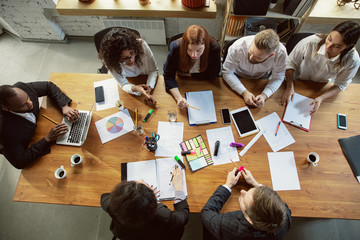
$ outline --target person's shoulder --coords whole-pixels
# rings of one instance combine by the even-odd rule
[[[181,44],[182,38],[181,38],[174,40],[171,42],[169,48],[170,46],[170,50],[175,50],[179,49]]]
[[[351,65],[351,66],[355,66],[359,67],[360,65],[360,58],[359,54],[355,48],[351,49],[347,54],[345,54],[343,58],[346,64],[347,63]]]
[[[210,41],[210,46],[212,50],[215,50],[220,49],[220,45],[215,39],[211,38]]]
[[[322,37],[321,36],[317,34],[312,34],[314,35],[311,35],[302,39],[303,40],[299,41],[299,44],[306,45],[312,45],[317,46],[317,45],[322,39]]]

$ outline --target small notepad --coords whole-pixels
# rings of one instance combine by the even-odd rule
[[[198,109],[195,109],[190,107],[186,108],[188,109],[188,117],[190,126],[205,124],[214,123],[217,121],[213,96],[213,93],[210,89],[209,91],[205,91],[189,92],[186,93],[185,96],[189,105]]]
[[[312,118],[312,115],[310,115],[310,111],[314,107],[310,105],[314,100],[312,99],[296,93],[294,93],[294,95],[293,100],[288,103],[286,107],[284,115],[282,121],[289,124],[297,127],[303,130],[308,131],[310,130],[310,126]]]

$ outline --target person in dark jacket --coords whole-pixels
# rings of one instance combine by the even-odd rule
[[[261,240],[259,239],[279,240],[283,238],[289,230],[291,222],[291,211],[276,192],[269,188],[258,183],[254,178],[249,170],[245,169],[236,174],[237,171],[235,167],[228,175],[226,183],[219,186],[203,208],[201,212],[201,217],[204,228],[204,239],[208,240],[215,239],[239,240],[244,239],[249,240],[254,239]],[[238,201],[240,210],[220,214],[221,209],[231,194],[231,189],[238,181],[241,176],[244,177],[245,181],[254,187],[246,191],[242,189]]]
[[[46,136],[30,146],[29,145],[31,139],[37,126],[36,123],[39,116],[39,104],[38,97],[47,96],[51,98],[61,109],[65,117],[70,121],[76,121],[79,115],[77,110],[69,107],[71,101],[56,85],[51,82],[39,82],[25,83],[19,82],[12,86],[8,85],[0,85],[0,98],[1,116],[0,131],[1,133],[0,142],[2,146],[1,152],[14,167],[21,169],[26,167],[42,156],[49,153],[51,144],[59,137],[68,131],[66,124],[60,124],[53,127]]]
[[[136,181],[122,182],[116,186],[111,193],[102,194],[101,199],[101,206],[112,218],[110,229],[114,235],[113,239],[118,238],[122,240],[180,240],[183,234],[185,225],[187,224],[189,217],[189,207],[183,189],[183,172],[178,168],[174,168],[172,182],[175,188],[174,212],[172,211],[163,204],[156,201],[156,196],[159,192],[154,188],[143,181],[144,180]]]
[[[170,49],[165,63],[164,64],[164,77],[166,90],[170,92],[176,100],[178,107],[182,109],[188,106],[186,99],[180,93],[176,80],[176,75],[181,76],[190,76],[194,78],[205,80],[211,80],[219,76],[221,64],[220,63],[220,46],[215,39],[212,38],[202,26],[196,25],[192,25],[187,28],[182,37],[182,38],[175,40],[170,43]]]

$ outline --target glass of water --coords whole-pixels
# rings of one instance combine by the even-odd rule
[[[177,111],[175,110],[168,110],[168,115],[170,123],[171,122],[175,122],[177,117]]]

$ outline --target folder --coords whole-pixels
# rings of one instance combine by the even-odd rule
[[[292,101],[290,100],[285,109],[282,121],[306,131],[310,130],[311,121],[312,119],[312,115],[310,115],[310,110],[314,107],[309,105],[313,102],[313,99],[304,96],[296,93],[294,93],[294,96]]]
[[[198,109],[196,109],[188,107],[187,109],[189,124],[190,126],[201,125],[205,124],[216,123],[217,121],[214,102],[213,93],[210,89],[209,91],[185,92],[185,98],[186,98],[189,105]]]

